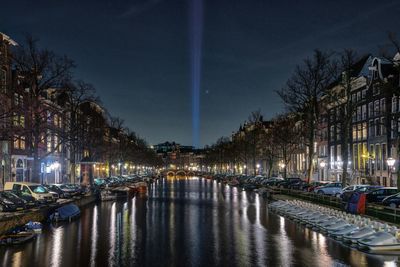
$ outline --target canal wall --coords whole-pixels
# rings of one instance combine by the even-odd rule
[[[32,209],[19,212],[13,212],[0,214],[0,236],[15,227],[23,225],[30,221],[34,221],[45,222],[54,209],[67,204],[72,203],[76,204],[79,207],[83,207],[87,205],[96,201],[97,197],[94,195],[87,195],[79,199],[74,199],[64,200],[60,202],[55,205]]]

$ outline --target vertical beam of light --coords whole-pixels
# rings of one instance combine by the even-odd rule
[[[200,116],[200,98],[201,76],[201,62],[203,31],[203,0],[190,0],[189,8],[190,32],[191,74],[191,82],[192,104],[192,144],[195,148],[199,146]]]

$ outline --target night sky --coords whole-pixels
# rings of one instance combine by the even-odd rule
[[[192,145],[192,80],[193,60],[199,57],[200,127],[199,137],[201,146],[215,142],[218,137],[232,134],[251,112],[260,108],[267,119],[282,111],[282,103],[274,91],[281,88],[290,76],[296,64],[311,54],[314,48],[337,50],[352,48],[362,54],[368,52],[378,54],[380,45],[387,44],[387,32],[396,32],[400,38],[400,0],[375,1],[353,1],[345,0],[323,1],[304,1],[210,0],[203,2],[203,17],[195,21],[205,24],[192,27],[189,0],[144,0],[140,1],[116,0],[23,0],[1,2],[0,31],[21,42],[27,32],[41,39],[42,46],[49,48],[60,54],[65,54],[74,59],[77,65],[75,76],[95,85],[104,105],[112,114],[123,118],[128,126],[152,144],[168,140]],[[190,45],[195,30],[202,40],[199,45]],[[193,47],[202,50],[194,57]]]

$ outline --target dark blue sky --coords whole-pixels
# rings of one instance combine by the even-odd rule
[[[124,118],[127,125],[150,143],[172,140],[185,144],[192,144],[192,131],[190,67],[189,0],[144,0],[140,1],[116,0],[27,0],[23,1],[15,0],[1,3],[0,31],[21,42],[25,33],[30,33],[40,38],[42,45],[62,54],[66,54],[75,60],[78,66],[75,72],[77,77],[94,84],[106,108],[113,114]],[[375,1],[354,1],[344,0],[322,1],[302,1],[282,0],[278,1],[236,0],[204,0],[204,18],[200,100],[200,145],[210,144],[223,135],[228,135],[247,119],[249,113],[260,108],[267,119],[282,111],[282,105],[274,90],[281,88],[290,76],[296,64],[311,54],[314,48],[337,50],[352,48],[362,53],[378,53],[378,46],[387,43],[387,31],[397,32],[400,38],[400,0]]]

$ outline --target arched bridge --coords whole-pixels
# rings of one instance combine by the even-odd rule
[[[166,170],[163,172],[163,176],[168,177],[189,177],[198,175],[196,173],[196,172],[189,170],[182,169],[178,170],[174,170],[170,169],[172,170]]]

